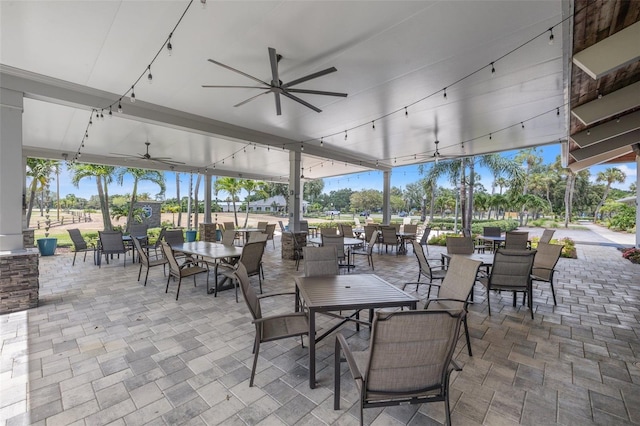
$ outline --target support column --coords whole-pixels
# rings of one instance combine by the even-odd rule
[[[289,189],[289,231],[296,232],[300,232],[301,202],[301,152],[292,150],[289,153],[290,168]]]
[[[391,216],[390,194],[390,190],[391,186],[390,183],[391,175],[391,171],[383,171],[383,215],[382,220],[383,224],[390,224]]]
[[[24,190],[25,171],[22,153],[22,127],[23,93],[10,90],[0,87],[0,218],[0,251],[8,251],[15,252],[24,250],[23,243],[23,213],[26,197]]]
[[[640,188],[640,155],[636,153],[636,203],[635,201],[636,209],[636,234],[635,247],[640,249]]]
[[[204,175],[205,179],[204,200],[204,223],[211,224],[211,212],[212,190],[211,177],[206,170]]]

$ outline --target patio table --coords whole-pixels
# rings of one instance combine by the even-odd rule
[[[196,241],[194,242],[187,242],[180,244],[176,244],[170,247],[175,251],[180,252],[188,255],[199,256],[206,259],[212,259],[214,262],[214,273],[216,281],[216,288],[212,289],[207,288],[207,293],[210,294],[215,293],[216,290],[224,290],[235,287],[230,285],[225,287],[222,285],[227,281],[227,277],[218,284],[217,277],[218,266],[223,259],[239,259],[242,253],[242,248],[234,246],[227,246],[217,243],[201,241]]]
[[[340,275],[305,277],[296,277],[296,311],[300,310],[300,300],[304,301],[309,313],[309,388],[315,388],[316,382],[316,362],[315,355],[317,343],[348,321],[355,321],[360,324],[358,312],[364,309],[369,309],[369,318],[368,325],[372,321],[374,308],[405,307],[416,309],[418,299],[404,292],[374,274],[355,274],[353,275]],[[341,322],[335,325],[316,338],[315,321],[316,313],[324,313],[341,319]],[[342,310],[353,310],[357,312],[349,316],[343,316],[333,313]]]

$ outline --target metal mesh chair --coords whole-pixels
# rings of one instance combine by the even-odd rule
[[[99,231],[100,248],[99,249],[101,255],[104,254],[107,265],[109,262],[109,256],[115,254],[119,255],[122,254],[124,255],[123,266],[126,266],[126,257],[127,249],[124,244],[122,232],[118,231]]]
[[[465,314],[463,310],[451,311],[422,310],[418,311],[389,312],[377,311],[374,316],[368,351],[352,351],[343,335],[337,334],[334,353],[334,410],[340,410],[341,352],[343,353],[359,394],[360,424],[363,424],[363,408],[411,404],[419,404],[439,401],[445,403],[446,424],[450,426],[449,377],[452,370],[461,370],[452,359],[461,322]]]
[[[355,255],[362,255],[367,256],[368,263],[374,271],[373,256],[373,250],[378,237],[377,232],[371,234],[370,240],[366,247],[355,248],[350,251],[350,253],[354,261],[353,263],[355,264]]]
[[[84,252],[84,262],[86,262],[86,258],[87,252],[93,252],[94,258],[94,264],[95,262],[95,252],[96,248],[94,243],[88,243],[83,237],[79,229],[75,228],[76,229],[67,229],[74,246],[74,255],[72,265],[74,267],[76,258],[78,252]]]
[[[380,236],[381,238],[379,242],[381,252],[381,246],[384,245],[385,247],[385,252],[388,252],[388,247],[391,246],[397,250],[399,242],[397,235],[397,228],[390,226],[385,227],[381,227],[381,232]]]
[[[169,266],[169,274],[166,286],[165,293],[168,293],[169,284],[172,277],[178,279],[178,283],[176,295],[176,300],[178,300],[181,283],[182,279],[193,275],[194,287],[196,286],[196,279],[195,275],[202,273],[206,273],[207,277],[207,290],[209,286],[208,282],[209,280],[209,270],[207,262],[202,262],[195,260],[191,260],[181,265],[179,265],[169,244],[165,240],[161,244],[162,250]]]
[[[267,224],[265,232],[266,232],[267,237],[267,241],[272,241],[273,248],[275,249],[275,244],[274,237],[276,224]]]
[[[562,253],[563,245],[554,244],[550,244],[539,242],[537,247],[537,251],[532,268],[532,280],[537,281],[548,282],[550,285],[554,303],[554,305],[557,305],[553,281],[555,271],[555,267]]]
[[[471,237],[452,237],[446,236],[446,248],[448,254],[473,254],[474,250],[474,246],[473,241]]]
[[[337,251],[337,247],[333,245],[328,245],[320,247],[304,247],[302,248],[304,259],[304,273],[305,277],[328,275],[338,275],[339,273]]]
[[[543,232],[542,236],[540,238],[539,242],[549,244],[555,232],[555,230],[549,229],[545,229]]]
[[[509,250],[526,250],[528,247],[528,232],[507,232],[505,238],[505,248]]]
[[[144,286],[146,286],[148,278],[149,271],[151,267],[163,265],[163,271],[165,271],[165,266],[169,261],[164,257],[159,258],[152,260],[150,260],[146,252],[139,239],[133,237],[132,241],[135,248],[138,252],[140,263],[138,278],[138,283],[140,280],[142,268],[144,265],[146,268],[146,273],[145,277]]]
[[[255,326],[256,333],[254,342],[253,351],[254,356],[249,385],[253,386],[259,353],[260,345],[262,343],[293,337],[308,335],[309,330],[308,319],[305,312],[296,312],[286,313],[270,316],[263,316],[260,302],[263,298],[285,295],[296,295],[292,292],[286,293],[271,293],[257,296],[250,283],[246,268],[241,262],[233,273],[235,279],[239,284],[247,306],[253,318],[252,322]]]
[[[337,253],[337,258],[340,266],[349,266],[342,264],[347,258],[344,248],[344,236],[340,235],[336,235],[330,234],[329,235],[321,234],[322,246],[335,245]]]
[[[414,253],[418,261],[419,269],[417,282],[411,284],[416,284],[416,292],[420,284],[431,284],[435,280],[443,280],[447,273],[444,267],[444,263],[440,260],[431,260],[438,263],[436,266],[431,266],[423,251],[422,247],[416,240],[412,241]],[[429,279],[429,283],[422,283],[420,282],[422,275]],[[431,288],[429,286],[427,298],[429,297]]]
[[[240,263],[246,268],[248,276],[258,276],[259,282],[260,293],[262,293],[262,281],[264,274],[262,264],[262,257],[264,252],[265,242],[249,242],[243,246],[242,252],[239,260],[236,265],[218,264],[217,267],[225,269],[222,273],[222,275],[228,278],[234,279],[235,283],[235,290],[236,302],[238,302],[238,282],[234,278],[234,273]],[[214,293],[214,297],[217,297],[218,281],[218,274],[216,269]]]

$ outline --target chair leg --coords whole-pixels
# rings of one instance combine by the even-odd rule
[[[171,277],[171,273],[168,277],[166,286],[165,293],[168,293],[168,290]]]
[[[487,297],[488,311],[488,315],[491,316],[490,301],[490,289],[491,288],[487,287],[487,292],[486,290]]]
[[[182,277],[180,277],[178,283],[177,291],[176,296],[176,301],[178,300]]]
[[[85,249],[84,254],[83,262],[86,262],[87,251]]]
[[[137,281],[139,282],[140,280],[142,268],[142,263],[140,263],[139,272]],[[145,283],[146,285],[146,280]]]
[[[467,316],[465,316],[463,320],[464,329],[465,333],[468,350],[468,353],[470,357],[472,356],[472,352],[470,338],[467,320]]]
[[[147,284],[147,282],[149,271],[150,268],[148,266],[147,269],[145,277],[144,286],[148,285]]]
[[[74,252],[74,256],[72,264],[73,267],[75,265],[76,255],[77,257],[77,252]],[[85,254],[86,256],[86,253]]]
[[[255,347],[255,351],[253,363],[250,380],[250,387],[252,387],[254,382],[255,372],[256,372],[257,362],[259,354],[260,341],[259,338],[258,330],[256,330],[256,337],[254,347]]]

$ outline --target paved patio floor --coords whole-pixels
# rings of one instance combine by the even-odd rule
[[[203,276],[194,288],[190,279],[184,282],[177,302],[174,284],[165,295],[162,268],[152,268],[147,287],[136,281],[139,267],[118,260],[99,269],[89,261],[71,266],[72,253],[40,258],[40,306],[36,309],[0,316],[0,424],[13,425],[178,425],[287,425],[358,424],[357,393],[343,364],[342,411],[333,411],[333,336],[318,344],[317,389],[308,389],[307,347],[301,348],[299,340],[289,339],[262,345],[255,387],[248,388],[254,332],[245,303],[236,303],[233,290],[221,292],[217,298],[206,294]],[[559,305],[554,306],[548,285],[542,284],[534,288],[535,319],[531,321],[527,307],[511,307],[511,295],[492,294],[492,317],[487,314],[486,292],[477,284],[469,321],[474,356],[469,358],[462,334],[454,355],[464,370],[451,376],[453,424],[459,425],[541,425],[640,424],[640,266],[623,259],[615,247],[588,244],[578,245],[578,259],[559,260],[556,290]],[[443,403],[365,410],[365,423],[377,425],[428,425],[444,423]],[[265,257],[265,293],[294,289],[295,262],[281,259],[278,235],[275,248],[268,242]],[[374,254],[375,273],[397,286],[417,278],[417,261],[411,251],[408,255]],[[366,348],[370,330],[349,325],[339,329],[356,348]],[[294,306],[291,296],[263,303],[263,312],[286,312]],[[571,231],[575,240],[598,242],[600,237],[590,231]],[[354,273],[372,272],[362,256]],[[318,328],[327,328],[336,320],[320,317]],[[431,256],[442,250],[430,245]]]

